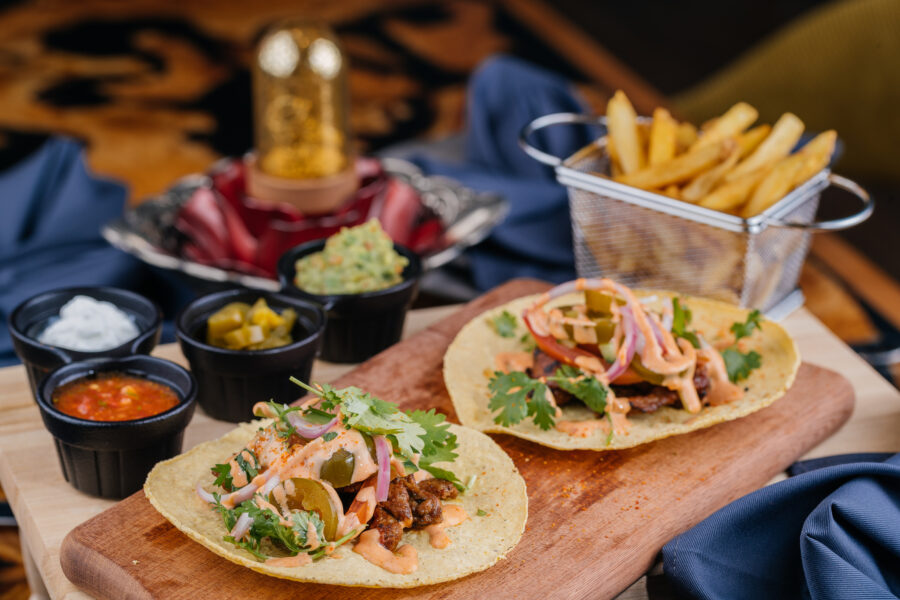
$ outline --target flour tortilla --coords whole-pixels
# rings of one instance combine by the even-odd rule
[[[258,561],[250,554],[223,540],[227,533],[221,515],[198,497],[194,489],[198,480],[207,489],[212,490],[213,477],[209,471],[214,464],[223,462],[247,445],[259,427],[269,425],[270,419],[242,424],[221,438],[201,444],[184,454],[156,465],[145,482],[144,491],[151,504],[170,522],[189,537],[228,560],[267,575],[291,580],[349,586],[405,588],[445,582],[487,569],[505,556],[520,541],[527,517],[527,499],[525,483],[512,461],[494,441],[482,433],[452,424],[450,430],[458,436],[458,458],[451,464],[436,464],[452,470],[465,484],[473,476],[477,476],[469,491],[450,503],[461,503],[470,517],[464,523],[444,530],[453,543],[445,549],[432,548],[424,531],[406,531],[401,542],[411,544],[418,552],[419,569],[408,575],[393,574],[369,562],[352,550],[352,543],[345,544],[328,557],[301,567],[273,567]],[[478,510],[484,511],[486,516],[478,516]]]
[[[498,425],[488,407],[490,395],[488,383],[494,368],[494,358],[499,352],[521,351],[523,346],[519,338],[527,331],[520,316],[538,295],[518,299],[480,315],[466,325],[452,342],[444,357],[444,380],[458,417],[463,425],[485,432],[506,433],[561,450],[587,449],[600,451],[628,448],[674,435],[686,433],[745,416],[767,406],[782,396],[792,384],[800,363],[799,353],[793,340],[782,327],[768,320],[746,340],[748,349],[756,350],[761,356],[762,365],[738,384],[747,389],[741,399],[725,405],[704,407],[699,413],[692,414],[682,409],[663,407],[652,413],[629,414],[630,428],[626,435],[614,435],[607,445],[607,432],[598,428],[588,437],[575,437],[555,429],[543,431],[529,419],[510,427]],[[636,295],[653,300],[647,306],[652,309],[670,302],[674,295],[694,313],[691,326],[711,342],[727,333],[732,323],[745,320],[749,311],[723,302],[662,292],[640,291]],[[505,310],[516,316],[518,323],[515,338],[500,337],[488,323]],[[578,401],[562,407],[564,421],[594,419],[598,416]],[[569,305],[585,301],[580,291],[552,301],[547,306]]]

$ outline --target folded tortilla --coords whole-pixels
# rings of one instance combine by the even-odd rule
[[[574,437],[557,429],[542,430],[529,419],[508,428],[497,424],[488,406],[490,395],[488,384],[495,367],[495,357],[498,353],[520,351],[524,348],[520,338],[527,330],[520,315],[537,299],[537,295],[518,299],[481,314],[463,327],[446,352],[444,359],[444,380],[458,417],[462,425],[486,432],[506,433],[561,450],[587,449],[600,451],[628,448],[674,435],[686,433],[745,416],[765,407],[781,397],[792,384],[800,364],[800,357],[794,341],[781,326],[768,320],[750,337],[743,340],[749,350],[756,350],[761,356],[761,366],[738,384],[746,390],[742,399],[723,405],[704,407],[698,414],[666,406],[652,413],[631,413],[628,418],[631,424],[628,434],[616,435],[607,443],[608,432],[596,428],[589,437]],[[646,306],[656,310],[676,296],[693,312],[691,327],[711,341],[728,332],[732,323],[745,321],[749,311],[727,303],[665,292],[636,291],[637,296],[652,299]],[[500,337],[488,323],[505,310],[517,317],[517,334],[511,338]],[[585,420],[599,418],[578,400],[561,407],[564,420]],[[546,308],[584,302],[584,293],[574,293],[551,301]]]
[[[197,481],[209,490],[214,479],[210,471],[213,465],[223,462],[246,446],[259,427],[268,425],[271,420],[260,420],[241,425],[221,438],[201,444],[184,454],[156,465],[145,482],[144,491],[151,504],[168,520],[190,538],[228,560],[267,575],[291,580],[349,586],[405,588],[450,581],[489,568],[515,547],[522,535],[527,517],[527,495],[524,481],[510,458],[494,441],[482,433],[452,424],[450,430],[458,436],[458,458],[451,464],[435,464],[452,470],[465,484],[475,477],[473,486],[456,500],[447,502],[461,504],[470,517],[462,523],[444,530],[452,542],[445,550],[430,547],[428,534],[424,531],[406,530],[401,543],[414,545],[418,554],[418,570],[408,575],[393,574],[369,562],[352,550],[353,542],[340,546],[333,555],[300,567],[276,567],[257,561],[252,555],[222,539],[228,532],[219,513],[199,498],[195,491]]]

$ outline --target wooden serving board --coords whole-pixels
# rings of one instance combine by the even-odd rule
[[[365,589],[303,584],[267,577],[224,560],[188,539],[156,512],[140,491],[71,531],[62,544],[60,560],[64,573],[76,585],[101,599],[141,598],[194,599],[210,597],[244,599],[262,594],[267,598],[478,598],[490,594],[521,598],[601,598],[613,596],[644,574],[665,542],[731,501],[763,485],[809,449],[836,431],[851,415],[855,398],[850,382],[833,371],[803,363],[793,388],[778,402],[748,417],[628,450],[612,452],[557,451],[506,435],[493,436],[514,460],[529,487],[529,518],[524,537],[507,558],[488,570],[451,583],[408,590]],[[409,409],[435,407],[456,419],[443,383],[441,366],[443,353],[459,329],[480,312],[520,296],[545,290],[547,285],[533,280],[516,280],[494,290],[444,320],[389,349],[338,380],[337,385],[356,385]]]

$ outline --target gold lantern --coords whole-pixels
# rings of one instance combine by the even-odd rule
[[[334,210],[347,200],[357,188],[349,129],[347,71],[346,60],[335,34],[326,25],[287,20],[268,31],[259,44],[253,71],[253,94],[255,153],[249,160],[247,185],[250,195],[264,201],[288,203],[307,213],[322,213]]]

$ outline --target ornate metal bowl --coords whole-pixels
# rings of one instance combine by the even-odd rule
[[[179,210],[198,188],[211,185],[211,178],[204,174],[193,174],[180,179],[166,191],[126,210],[122,218],[114,220],[103,227],[102,235],[112,245],[155,267],[183,275],[200,287],[238,285],[261,290],[276,291],[281,287],[276,280],[198,263],[177,255],[178,243],[175,221]],[[501,222],[508,212],[508,202],[501,196],[473,191],[446,177],[424,175],[414,164],[395,158],[381,158],[382,166],[389,175],[409,184],[419,193],[422,203],[438,215],[444,229],[441,243],[421,257],[425,271],[447,264],[466,249],[485,239],[493,227]],[[211,168],[215,173],[218,163]]]

